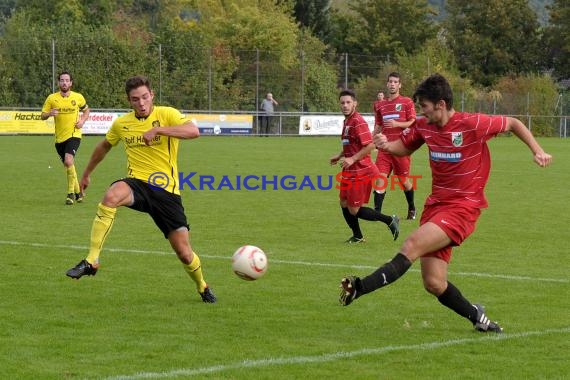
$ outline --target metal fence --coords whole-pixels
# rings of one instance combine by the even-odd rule
[[[527,127],[534,134],[538,136],[567,138],[570,137],[570,116],[552,116],[530,115],[507,115],[520,119]],[[300,125],[300,118],[303,116],[316,115],[314,116],[329,115],[339,115],[339,113],[318,113],[296,112],[275,112],[269,134],[273,136],[282,136],[299,135]],[[253,126],[252,135],[261,135],[259,119],[260,114],[256,112],[252,114],[253,118]],[[361,113],[365,116],[374,116],[370,113]],[[188,111],[188,113],[199,113],[202,111]],[[224,113],[214,111],[213,114]]]
[[[280,134],[294,134],[298,127],[298,114],[337,112],[336,100],[338,89],[342,87],[359,88],[359,110],[363,113],[371,112],[377,91],[385,87],[385,70],[393,67],[388,57],[380,57],[343,54],[319,54],[305,50],[292,55],[289,63],[279,62],[277,52],[252,50],[229,50],[198,47],[189,42],[176,41],[178,45],[150,44],[140,49],[119,52],[109,40],[85,41],[77,38],[63,41],[35,39],[12,41],[0,39],[0,62],[22,63],[4,79],[3,93],[14,91],[13,98],[0,94],[0,107],[40,107],[48,93],[56,91],[57,73],[63,69],[69,69],[74,75],[74,88],[85,95],[92,109],[125,108],[124,79],[134,74],[142,73],[150,77],[153,82],[157,102],[193,112],[230,113],[252,113],[256,122],[259,105],[266,92],[272,92],[279,103],[275,131]],[[567,120],[570,110],[570,93],[547,95],[529,92],[525,94],[503,93],[500,98],[490,98],[471,92],[456,92],[455,108],[462,111],[517,115],[537,134],[548,136],[566,136]],[[404,77],[403,95],[410,96],[413,84]],[[315,81],[327,73],[332,74],[324,87]],[[369,78],[367,85],[361,84],[363,75]],[[426,64],[426,76],[431,65]]]

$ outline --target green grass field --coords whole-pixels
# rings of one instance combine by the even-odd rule
[[[491,207],[483,212],[476,231],[454,254],[449,276],[469,300],[485,304],[489,315],[506,329],[501,336],[481,334],[423,290],[417,264],[396,283],[360,299],[346,308],[338,305],[338,282],[346,274],[365,275],[394,256],[405,237],[418,225],[418,221],[403,221],[400,240],[393,242],[385,224],[361,222],[368,243],[351,247],[342,243],[350,234],[339,209],[337,190],[223,190],[183,191],[183,199],[192,229],[193,248],[200,254],[206,278],[219,298],[217,305],[203,304],[170,247],[147,215],[121,208],[105,247],[98,276],[72,281],[64,273],[86,255],[92,219],[106,186],[126,173],[123,147],[115,148],[95,172],[84,203],[65,207],[65,174],[54,152],[52,136],[1,136],[0,158],[3,183],[0,231],[0,373],[3,379],[152,379],[157,378],[248,379],[570,379],[569,215],[570,141],[544,138],[541,143],[556,159],[547,170],[534,165],[528,149],[516,138],[500,137],[489,142],[494,162],[487,193]],[[340,150],[339,138],[282,138],[206,137],[181,143],[180,171],[217,177],[243,175],[335,176],[337,168],[328,166],[329,157]],[[264,278],[254,282],[242,281],[231,272],[231,257],[235,249],[244,244],[256,244],[267,252],[270,267]],[[412,174],[424,176],[418,181],[417,204],[422,205],[431,185],[426,152],[424,148],[414,155]],[[405,214],[406,208],[402,191],[392,191],[387,194],[384,211]],[[77,157],[80,174],[99,137],[85,137]]]

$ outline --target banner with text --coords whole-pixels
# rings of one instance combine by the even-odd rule
[[[41,120],[41,112],[29,111],[0,111],[0,134],[54,134],[54,125],[53,118],[48,119],[47,121]]]
[[[37,111],[0,111],[0,134],[54,134],[54,121],[52,117],[46,120],[41,120],[41,112]],[[188,114],[198,126],[201,133],[206,135],[210,134],[214,135],[223,134],[251,134],[253,125],[253,115],[228,115],[206,114]],[[97,112],[91,111],[89,117],[82,129],[82,133],[86,135],[105,135],[116,118],[124,115],[124,112]]]
[[[253,115],[236,115],[202,114],[188,114],[199,128],[201,134],[206,134],[204,135],[212,134],[216,135],[223,134],[251,134],[253,126]]]
[[[316,115],[312,115],[310,116],[301,116],[299,126],[299,135],[340,135],[342,131],[344,116]],[[363,116],[369,127],[371,132],[374,130],[374,116],[368,116]]]

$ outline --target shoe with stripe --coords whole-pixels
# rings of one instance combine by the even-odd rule
[[[473,305],[477,310],[477,317],[474,326],[477,331],[484,332],[489,332],[502,333],[503,329],[495,322],[492,321],[486,316],[484,307],[478,303]]]

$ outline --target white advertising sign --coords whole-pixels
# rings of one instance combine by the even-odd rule
[[[340,135],[342,131],[344,116],[340,115],[339,116],[321,115],[313,115],[309,116],[300,116],[299,133],[301,135]],[[374,130],[374,116],[363,116],[369,127],[371,132]]]

